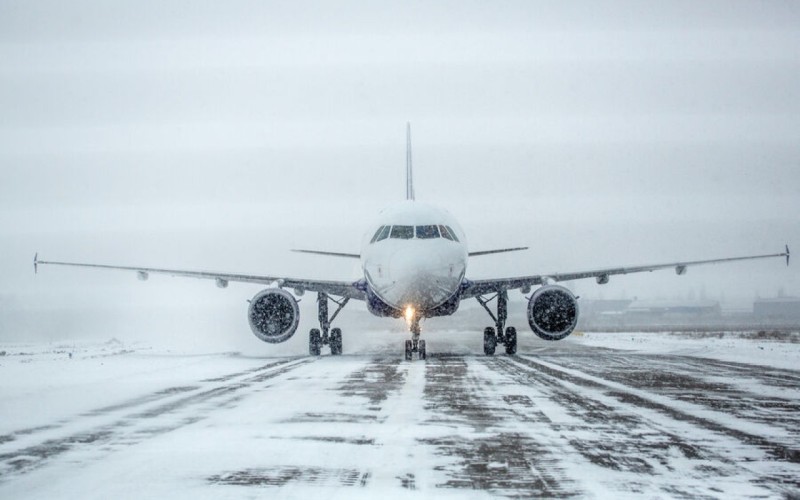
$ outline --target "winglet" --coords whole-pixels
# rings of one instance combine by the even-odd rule
[[[36,274],[38,274],[38,252],[36,252],[34,258],[33,262],[35,275]]]
[[[786,265],[789,266],[790,258],[790,251],[787,243],[785,247],[786,253],[785,251],[786,261]]]
[[[406,191],[406,200],[415,200],[412,171],[412,161],[411,138],[411,133],[410,122],[407,122],[407,152]]]

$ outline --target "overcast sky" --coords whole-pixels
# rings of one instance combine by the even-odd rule
[[[800,9],[795,1],[577,2],[478,2],[62,1],[3,0],[0,7],[0,304],[6,311],[60,302],[66,307],[151,302],[177,306],[205,302],[232,309],[245,325],[245,299],[259,290],[247,284],[220,291],[208,283],[154,278],[144,285],[127,275],[50,268],[34,279],[30,263],[35,251],[49,259],[207,269],[339,279],[354,277],[353,263],[287,253],[296,246],[357,253],[361,234],[383,204],[404,197],[405,121],[412,122],[417,198],[445,206],[463,222],[473,250],[520,244],[534,247],[526,253],[489,257],[469,263],[471,277],[503,276],[783,251],[783,243],[800,248]],[[669,272],[616,278],[602,288],[591,282],[575,285],[583,297],[673,297],[702,292],[714,299],[800,293],[800,266],[787,268],[778,261],[691,270],[680,278]]]

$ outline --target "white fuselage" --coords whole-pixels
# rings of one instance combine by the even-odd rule
[[[392,308],[403,311],[411,308],[423,315],[444,303],[458,292],[465,275],[468,255],[465,234],[453,216],[444,210],[428,204],[414,201],[404,201],[384,209],[379,215],[378,219],[365,236],[361,254],[361,265],[367,284],[375,295]]]

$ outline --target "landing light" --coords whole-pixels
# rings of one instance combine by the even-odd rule
[[[412,306],[408,305],[405,310],[404,315],[407,322],[411,323],[413,319],[415,314],[415,310]]]

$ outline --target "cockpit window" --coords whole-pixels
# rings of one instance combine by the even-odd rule
[[[450,234],[453,240],[457,242],[459,242],[459,240],[454,230],[449,226],[445,226]]]
[[[370,242],[370,243],[374,243],[378,240],[379,236],[386,226],[381,226],[376,232]]]
[[[391,228],[391,226],[384,226],[378,236],[376,241],[380,241],[386,239],[389,235]]]
[[[403,226],[395,225],[397,226],[392,226],[391,230],[390,237],[396,239],[410,239],[414,237],[414,226]]]
[[[435,225],[422,225],[420,226],[416,226],[416,237],[420,239],[427,239],[438,238],[440,237],[438,227]]]
[[[458,241],[458,240],[451,228],[448,226],[440,225],[439,228],[440,231],[442,236],[443,237],[452,241]]]
[[[430,225],[408,226],[399,225],[393,226],[386,225],[378,228],[370,242],[372,244],[390,237],[394,239],[410,239],[414,238],[423,239],[433,239],[441,237],[454,241],[459,241],[453,230],[450,226],[440,225]]]

